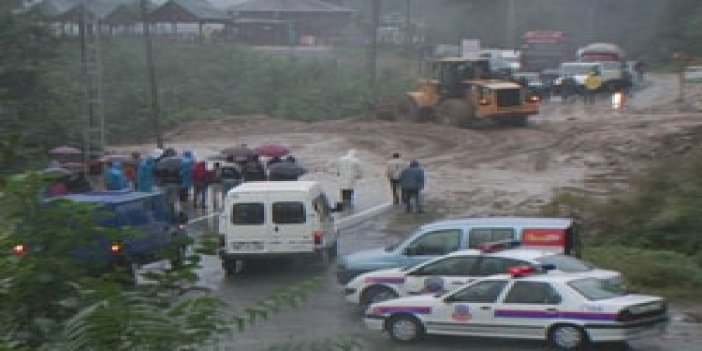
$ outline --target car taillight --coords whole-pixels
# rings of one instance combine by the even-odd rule
[[[114,254],[120,253],[121,252],[123,248],[121,244],[117,243],[112,243],[110,247],[110,252]]]
[[[314,244],[317,245],[322,245],[324,234],[324,232],[320,231],[315,231],[314,233],[313,231]]]
[[[15,255],[18,256],[23,256],[27,251],[26,246],[23,244],[18,244],[14,246],[13,246],[12,250]]]

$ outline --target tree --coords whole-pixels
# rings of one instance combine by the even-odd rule
[[[18,11],[20,0],[0,1],[0,47],[2,51],[0,58],[0,132],[0,139],[2,150],[0,154],[0,170],[5,171],[28,166],[39,155],[44,154],[50,144],[58,140],[65,141],[67,135],[66,122],[72,118],[71,100],[66,98],[71,90],[66,86],[60,86],[64,82],[50,71],[50,65],[56,56],[57,44],[54,37],[35,11]]]

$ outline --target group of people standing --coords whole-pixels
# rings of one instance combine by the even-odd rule
[[[147,156],[142,158],[135,156],[134,175],[130,177],[131,172],[125,170],[120,162],[112,162],[107,169],[105,176],[105,190],[119,190],[130,189],[143,192],[162,191],[166,194],[167,200],[174,206],[179,200],[182,204],[188,202],[192,195],[192,203],[194,208],[206,209],[208,205],[208,193],[211,193],[212,205],[215,210],[219,207],[219,203],[230,189],[246,181],[285,180],[296,180],[305,173],[305,169],[297,164],[296,159],[291,155],[284,158],[278,157],[271,158],[265,166],[257,155],[249,155],[245,161],[237,161],[232,157],[227,157],[225,162],[213,162],[211,169],[206,161],[196,160],[194,154],[186,149],[180,156],[173,148],[163,150],[157,149]]]
[[[399,153],[393,153],[392,158],[386,162],[386,176],[390,184],[394,205],[399,205],[401,200],[405,207],[407,213],[411,212],[414,206],[415,211],[419,213],[423,213],[421,197],[421,191],[424,189],[426,178],[424,170],[416,159],[410,161],[409,163],[401,158]]]
[[[421,197],[421,193],[425,186],[426,178],[424,170],[417,160],[406,161],[401,158],[399,153],[393,153],[392,158],[387,161],[385,169],[385,174],[389,182],[394,205],[404,204],[407,212],[416,211],[418,214],[423,212]],[[340,196],[345,208],[353,207],[354,189],[358,180],[362,179],[362,172],[359,160],[355,149],[351,149],[337,161],[337,175],[339,178]]]

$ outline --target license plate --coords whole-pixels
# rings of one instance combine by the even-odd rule
[[[234,242],[236,243],[232,243],[232,249],[236,251],[262,251],[263,249],[263,243],[261,242]]]

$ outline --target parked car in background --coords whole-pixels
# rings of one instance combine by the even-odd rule
[[[337,279],[342,284],[346,284],[357,275],[374,270],[401,267],[409,267],[458,250],[476,248],[481,244],[505,240],[520,240],[524,247],[535,248],[570,255],[579,256],[580,246],[577,223],[571,219],[563,218],[500,217],[485,217],[436,221],[422,226],[399,243],[388,247],[366,250],[339,257],[337,264]]]
[[[537,271],[547,271],[552,274],[569,274],[606,279],[611,285],[623,285],[621,275],[617,272],[598,268],[571,256],[540,250],[508,247],[514,246],[513,241],[504,243],[486,244],[479,250],[469,249],[451,253],[410,268],[396,268],[369,272],[357,276],[346,285],[344,290],[346,301],[364,306],[397,297],[429,293],[433,294],[446,291],[482,277],[506,272],[510,267],[527,266]]]
[[[532,267],[517,267],[510,270],[510,274],[496,275],[475,281],[443,294],[406,297],[386,301],[370,305],[365,313],[364,323],[369,329],[388,332],[391,338],[399,342],[413,342],[427,334],[546,340],[561,350],[579,350],[591,342],[622,342],[643,337],[662,335],[670,322],[666,300],[656,296],[630,294],[605,279],[569,274],[558,275],[544,274],[534,274]]]
[[[542,80],[540,74],[536,72],[517,72],[512,75],[514,81],[518,83],[526,88],[528,93],[538,96],[542,101],[550,94],[549,90]]]

